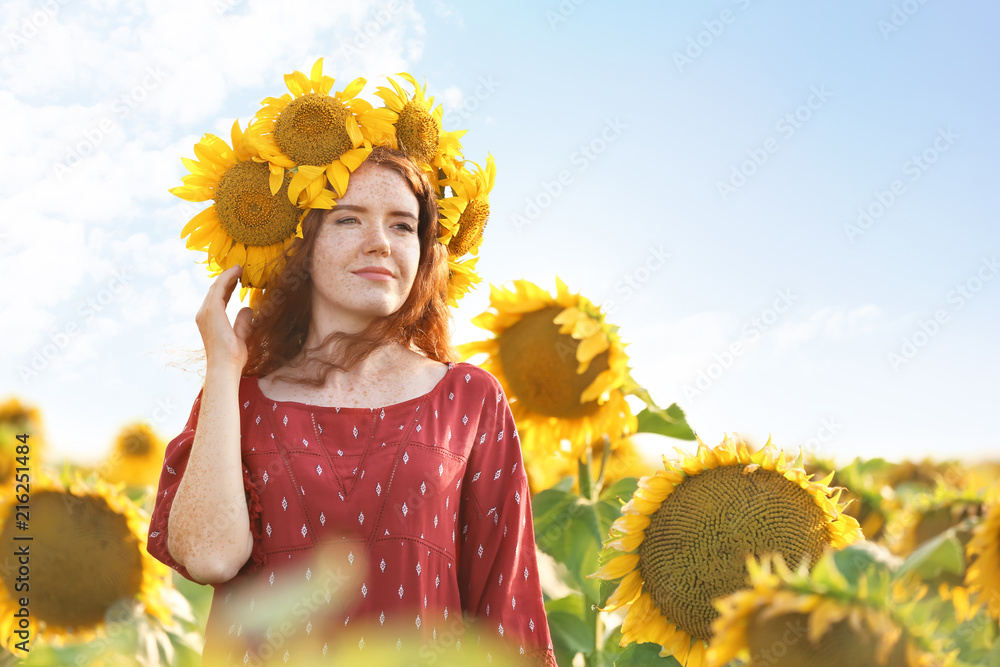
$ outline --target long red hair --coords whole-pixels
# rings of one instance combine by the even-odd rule
[[[412,288],[403,305],[394,313],[376,318],[362,331],[352,334],[341,332],[331,333],[318,347],[306,350],[310,372],[289,381],[320,386],[332,370],[347,371],[380,347],[395,343],[419,349],[428,357],[439,362],[457,361],[457,354],[450,340],[450,313],[447,302],[449,268],[447,247],[437,242],[439,231],[437,197],[427,177],[402,151],[376,146],[367,161],[396,171],[404,177],[419,203],[418,228],[420,256]],[[302,224],[303,238],[297,239],[286,252],[284,268],[251,303],[254,310],[253,326],[247,340],[248,359],[242,374],[249,376],[268,375],[287,365],[302,352],[311,321],[312,283],[309,273],[317,233],[324,211],[315,208],[307,214]],[[326,352],[339,348],[339,353]]]

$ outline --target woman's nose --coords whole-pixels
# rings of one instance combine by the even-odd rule
[[[367,232],[365,242],[365,253],[378,252],[384,254],[388,254],[390,247],[389,240],[385,230],[381,224],[375,224],[370,226]]]

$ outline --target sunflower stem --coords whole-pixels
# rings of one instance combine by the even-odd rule
[[[610,440],[607,434],[603,434],[602,437],[604,442],[603,443],[602,460],[600,465],[598,478],[595,485],[595,495],[599,497],[604,485],[605,474],[610,455]]]
[[[591,474],[592,464],[592,451],[590,447],[587,447],[584,456],[578,460],[578,483],[580,496],[593,502],[593,487]]]

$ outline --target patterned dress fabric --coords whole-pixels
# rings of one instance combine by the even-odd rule
[[[536,563],[530,500],[516,428],[502,387],[490,373],[468,363],[450,363],[444,377],[428,394],[381,408],[326,407],[266,398],[254,377],[243,377],[240,386],[241,443],[245,489],[254,539],[253,553],[235,578],[216,587],[206,633],[205,664],[326,664],[335,657],[357,661],[390,647],[418,662],[452,651],[509,651],[525,664],[555,665]],[[189,573],[167,553],[167,519],[193,443],[200,402],[199,394],[183,432],[168,445],[148,537],[148,552],[190,579]],[[206,520],[226,521],[223,514]]]

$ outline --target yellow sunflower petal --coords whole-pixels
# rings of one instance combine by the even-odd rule
[[[608,580],[612,580],[622,577],[635,567],[639,561],[639,556],[634,554],[625,554],[612,559],[595,573],[587,576],[590,578],[596,578]]]

